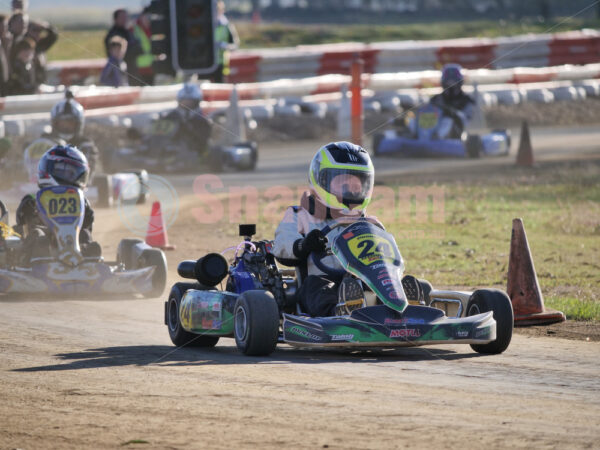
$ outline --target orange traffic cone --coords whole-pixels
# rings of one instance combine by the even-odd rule
[[[528,122],[523,120],[521,131],[520,141],[516,161],[516,165],[521,166],[525,166],[530,167],[534,165],[534,161],[533,152],[530,135]]]
[[[153,204],[146,237],[146,243],[151,246],[159,248],[163,250],[174,250],[176,246],[169,245],[164,221],[161,210],[161,206],[159,201],[155,201]]]
[[[563,313],[559,311],[545,309],[543,298],[539,285],[523,224],[522,219],[518,218],[513,220],[513,225],[508,270],[507,292],[513,304],[515,326],[541,325],[564,321],[565,317]]]

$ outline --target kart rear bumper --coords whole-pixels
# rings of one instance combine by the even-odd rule
[[[152,291],[152,278],[155,270],[154,266],[135,270],[115,271],[105,263],[84,263],[74,268],[67,267],[57,262],[35,265],[32,269],[0,270],[0,293],[9,294],[16,294],[62,296],[85,296],[131,294],[143,294]]]

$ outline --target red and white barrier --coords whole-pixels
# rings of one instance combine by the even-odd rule
[[[467,84],[489,85],[494,84],[513,84],[554,81],[571,81],[600,78],[600,63],[579,66],[570,65],[541,68],[519,68],[494,70],[484,69],[464,70]],[[236,85],[240,100],[271,99],[285,97],[295,97],[340,92],[342,86],[350,84],[350,75],[329,74],[299,79],[283,79],[272,81],[253,83],[241,83]],[[73,92],[77,100],[88,110],[142,104],[152,104],[173,101],[181,85],[114,88],[104,87],[74,87]],[[439,86],[440,70],[428,70],[420,72],[378,73],[363,75],[363,86],[377,92],[394,91],[400,89],[415,89]],[[58,93],[0,98],[0,114],[7,115],[48,112],[54,104],[63,98],[63,93]],[[229,101],[234,84],[203,83],[202,88],[205,102]]]
[[[372,44],[354,43],[330,44],[271,49],[240,50],[232,53],[229,81],[235,83],[247,83],[288,78],[300,79],[327,74],[349,74],[351,61],[358,55],[365,61],[365,73],[381,73],[438,69],[445,63],[459,63],[469,69],[485,68],[494,69],[521,67],[543,67],[568,64],[588,64],[600,62],[600,32],[593,30],[584,30],[553,34],[526,35],[491,39],[485,38],[470,38],[446,40],[385,42]],[[81,84],[90,77],[98,77],[104,65],[105,60],[81,60],[50,63],[48,67],[50,83],[68,85]]]

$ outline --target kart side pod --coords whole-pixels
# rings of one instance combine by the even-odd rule
[[[209,287],[213,287],[220,283],[228,274],[228,265],[226,259],[221,255],[217,253],[210,253],[195,261],[187,260],[180,263],[177,269],[179,275],[184,278],[191,279],[195,279],[203,285]]]

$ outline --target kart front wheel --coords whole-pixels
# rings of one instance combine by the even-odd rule
[[[234,335],[238,349],[247,356],[266,356],[270,354],[275,350],[278,338],[279,326],[279,310],[276,302],[272,294],[264,291],[256,290],[251,290],[241,294],[237,300],[234,309]]]
[[[186,291],[190,289],[194,289],[198,290],[209,289],[202,286],[198,283],[176,283],[172,288],[165,306],[165,322],[168,328],[169,335],[173,344],[179,347],[185,346],[196,347],[213,347],[220,341],[218,336],[201,335],[188,332],[181,326],[179,311],[181,301]]]
[[[493,311],[493,316],[496,322],[496,340],[487,344],[471,344],[471,346],[476,352],[484,354],[499,354],[505,351],[509,345],[512,337],[514,322],[513,310],[511,301],[507,294],[502,291],[493,289],[477,290],[470,297],[467,308],[467,316],[471,316],[489,311]]]

